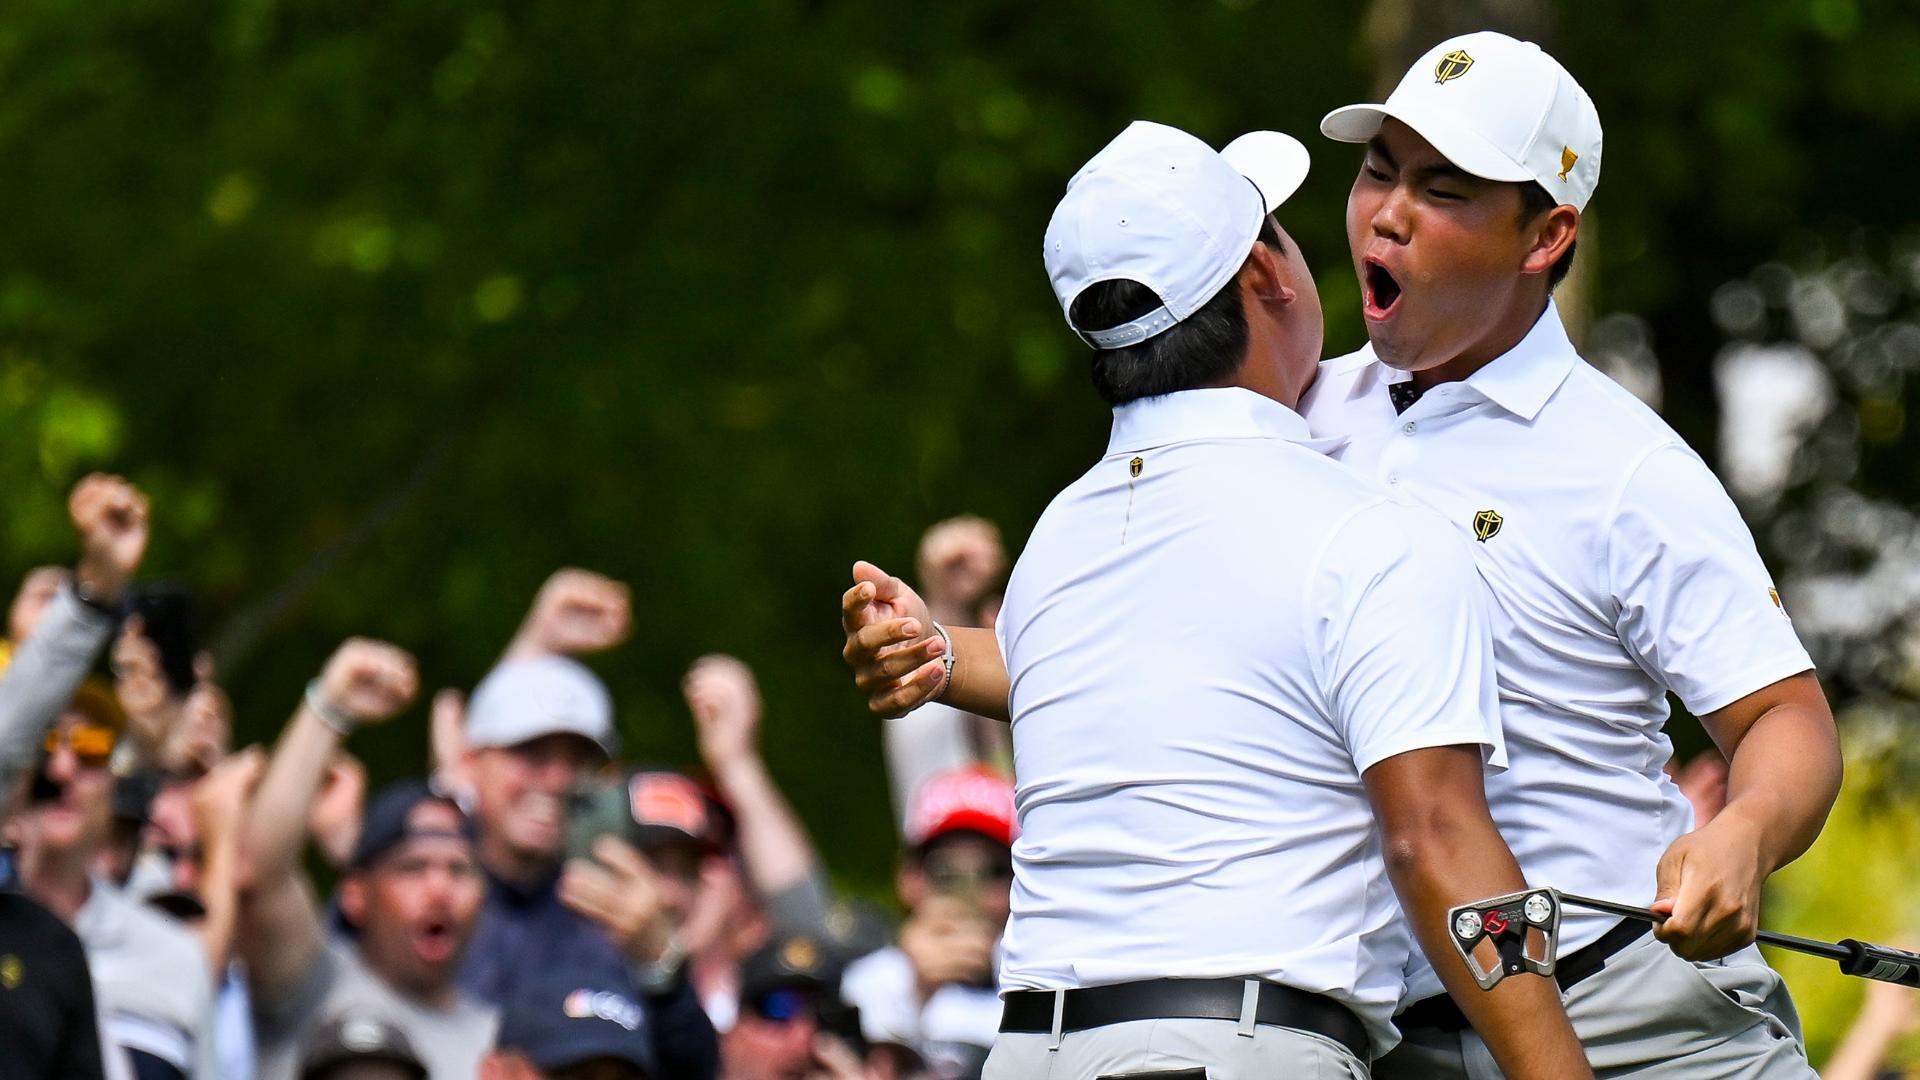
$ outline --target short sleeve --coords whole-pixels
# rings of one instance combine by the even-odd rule
[[[1310,583],[1308,641],[1317,643],[1320,685],[1333,722],[1360,773],[1386,758],[1413,750],[1452,745],[1481,745],[1490,765],[1505,767],[1485,586],[1461,537],[1429,511],[1385,502],[1358,513],[1335,532]]]
[[[1703,461],[1684,447],[1670,444],[1650,453],[1626,481],[1609,524],[1607,554],[1609,579],[1619,637],[1639,664],[1697,715],[1712,712],[1784,678],[1810,670],[1814,666],[1796,634],[1746,526],[1728,494]]]

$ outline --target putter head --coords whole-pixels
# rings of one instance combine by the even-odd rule
[[[1539,887],[1454,908],[1448,912],[1449,932],[1454,945],[1482,990],[1490,990],[1509,975],[1529,973],[1550,977],[1554,972],[1562,904],[1557,890]]]

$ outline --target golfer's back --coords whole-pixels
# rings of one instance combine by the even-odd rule
[[[1257,974],[1346,1000],[1371,1024],[1383,1024],[1397,997],[1408,944],[1385,873],[1360,772],[1379,759],[1422,746],[1498,743],[1480,587],[1462,543],[1438,518],[1399,504],[1303,444],[1306,428],[1289,409],[1245,390],[1216,388],[1147,399],[1118,408],[1110,453],[1049,506],[1015,568],[999,627],[1010,676],[1020,823],[1013,919],[1006,937],[1003,987],[1045,989],[1151,978]]]

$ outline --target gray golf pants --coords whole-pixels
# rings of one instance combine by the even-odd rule
[[[1600,1080],[1630,1076],[1638,1080],[1818,1080],[1804,1053],[1797,1011],[1780,977],[1751,946],[1719,961],[1696,964],[1679,958],[1664,944],[1649,935],[1628,947],[1563,996],[1567,1012]],[[1372,1067],[1379,1080],[1503,1080],[1483,1042],[1471,1030],[1463,1032],[1416,1031]]]
[[[1102,1080],[1109,1077],[1137,1080],[1367,1080],[1367,1067],[1343,1046],[1320,1036],[1282,1027],[1259,1025],[1248,1035],[1239,1035],[1239,1025],[1233,1020],[1163,1019],[1113,1024],[1061,1035],[1058,1049],[1052,1049],[1053,1036],[1042,1033],[1001,1033],[996,1039],[981,1080]]]

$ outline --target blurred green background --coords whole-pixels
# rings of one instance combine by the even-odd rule
[[[155,496],[154,572],[200,589],[245,740],[270,738],[333,643],[350,632],[384,636],[417,652],[428,686],[471,686],[493,661],[547,571],[577,563],[633,583],[638,625],[633,642],[600,660],[636,755],[685,762],[694,755],[676,681],[699,652],[730,650],[757,667],[769,700],[768,756],[838,872],[853,887],[883,893],[895,850],[876,732],[837,661],[836,599],[856,556],[905,570],[924,526],[961,510],[992,517],[1016,546],[1049,496],[1100,452],[1107,423],[1039,268],[1039,235],[1069,173],[1133,117],[1169,121],[1218,144],[1256,126],[1300,133],[1318,164],[1285,221],[1321,275],[1331,352],[1362,340],[1341,217],[1357,153],[1312,134],[1326,109],[1384,91],[1410,59],[1450,31],[1495,27],[1545,42],[1587,86],[1607,127],[1605,171],[1564,298],[1591,358],[1645,394],[1722,473],[1759,470],[1735,486],[1844,713],[1855,767],[1848,811],[1781,888],[1772,920],[1800,933],[1912,933],[1914,739],[1920,659],[1920,480],[1909,416],[1920,366],[1920,215],[1910,194],[1920,151],[1920,17],[1905,0],[1378,1],[1114,0],[1099,4],[950,0],[935,4],[767,0],[673,6],[624,2],[16,0],[0,8],[0,547],[7,572],[72,557],[63,495],[90,468],[122,470]],[[1860,988],[1807,964],[1790,969],[1820,1053],[1843,1026]],[[425,708],[358,743],[378,777],[423,767]],[[1756,415],[1763,461],[1729,460]],[[1705,740],[1677,723],[1686,752]]]

